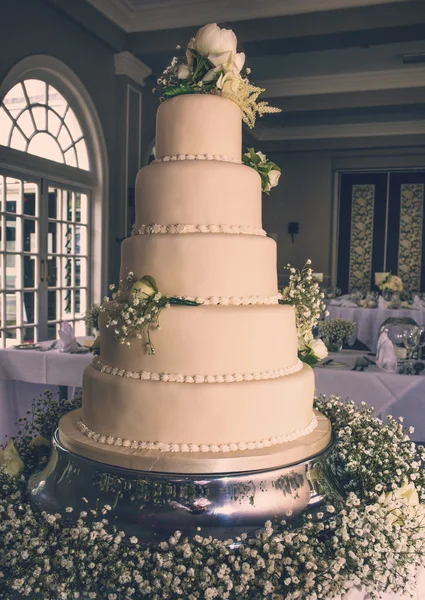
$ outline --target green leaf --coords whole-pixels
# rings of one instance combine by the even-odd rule
[[[179,95],[190,94],[196,93],[196,89],[189,85],[184,84],[177,86],[170,86],[162,90],[162,96],[166,99],[168,99]]]
[[[190,300],[182,298],[174,297],[170,297],[169,300],[170,304],[177,305],[196,306],[200,306],[200,303]]]

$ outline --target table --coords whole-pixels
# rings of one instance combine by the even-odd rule
[[[354,321],[357,326],[357,339],[375,352],[379,335],[379,328],[386,319],[390,317],[408,317],[414,319],[420,326],[425,326],[425,309],[418,310],[412,309],[395,309],[363,308],[359,307],[353,308],[345,307],[328,304],[327,309],[329,312],[329,318],[336,319],[344,319]]]
[[[406,375],[387,373],[372,364],[365,372],[351,371],[355,363],[356,358],[364,356],[364,352],[344,350],[339,353],[330,353],[328,359],[332,359],[337,363],[343,363],[345,367],[320,366],[320,364],[315,368],[316,390],[318,394],[335,395],[352,399],[358,406],[363,401],[374,408],[374,414],[383,419],[391,413],[394,417],[403,416],[405,427],[414,426],[415,431],[411,438],[415,441],[425,442],[425,374],[417,375]]]
[[[26,411],[30,409],[33,400],[48,390],[56,392],[59,386],[65,386],[73,388],[72,393],[82,385],[82,375],[85,369],[93,359],[93,354],[74,354],[64,353],[54,350],[43,352],[35,350],[19,350],[12,348],[0,349],[0,445],[2,445],[6,434],[10,436],[18,432],[15,424],[18,417],[24,416]],[[39,345],[49,346],[52,342],[46,342]]]

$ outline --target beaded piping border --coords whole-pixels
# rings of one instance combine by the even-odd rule
[[[282,297],[282,294],[279,293],[274,295],[266,297],[256,296],[228,297],[221,296],[219,297],[210,297],[206,298],[202,297],[194,297],[173,295],[172,297],[196,302],[198,304],[204,306],[215,306],[219,305],[228,306],[238,306],[261,305],[277,305]],[[124,305],[111,299],[106,306],[106,309],[110,308],[112,310],[120,309]]]
[[[276,370],[240,374],[208,375],[189,375],[166,373],[158,373],[146,371],[135,371],[109,366],[102,362],[99,357],[94,357],[92,365],[94,368],[103,373],[126,378],[176,383],[193,383],[197,384],[206,383],[227,383],[248,381],[273,379],[293,374],[297,372],[303,368],[303,364],[299,359],[294,365]]]
[[[202,233],[219,233],[232,234],[251,235],[266,236],[267,234],[265,230],[247,225],[218,225],[214,224],[208,225],[174,224],[164,225],[153,223],[155,224],[143,224],[139,227],[133,226],[132,235],[163,234],[179,234]]]
[[[107,436],[101,435],[88,428],[82,421],[77,422],[77,427],[81,433],[94,441],[99,443],[132,449],[149,450],[158,450],[162,452],[190,452],[215,453],[219,452],[226,453],[241,450],[252,450],[264,448],[293,441],[301,437],[307,436],[314,431],[318,424],[315,414],[312,420],[308,426],[290,433],[253,442],[241,442],[225,444],[186,444],[154,442],[144,442],[134,441],[117,437]]]
[[[224,155],[214,155],[209,153],[207,154],[181,154],[169,156],[159,157],[154,159],[150,164],[157,163],[175,161],[182,161],[186,160],[193,161],[215,161],[228,162],[238,164],[242,164],[241,159],[234,158]]]

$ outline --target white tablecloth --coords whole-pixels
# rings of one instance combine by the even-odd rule
[[[412,440],[425,442],[425,375],[406,375],[386,373],[377,367],[372,365],[365,372],[351,371],[357,357],[364,356],[364,353],[353,351],[343,351],[335,354],[331,353],[329,357],[340,363],[346,363],[346,368],[341,368],[329,366],[315,368],[316,390],[318,394],[335,395],[351,399],[358,405],[363,401],[374,408],[375,415],[383,419],[391,413],[394,417],[402,416],[407,427],[411,426],[415,427],[415,432],[412,436]]]
[[[17,431],[16,422],[17,418],[24,416],[26,411],[30,409],[33,400],[38,397],[46,390],[57,391],[58,386],[81,387],[83,371],[93,359],[93,354],[74,354],[62,353],[55,350],[44,352],[33,350],[19,350],[12,348],[0,349],[0,445],[4,443],[5,435],[15,435]]]
[[[375,352],[379,335],[379,328],[386,319],[390,317],[409,317],[416,321],[421,326],[425,326],[425,310],[403,309],[396,309],[362,308],[358,307],[352,308],[335,306],[330,304],[326,307],[329,312],[329,318],[333,319],[338,318],[354,321],[357,325],[357,339],[363,343]]]

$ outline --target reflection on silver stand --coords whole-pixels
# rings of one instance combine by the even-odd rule
[[[43,471],[32,475],[29,481],[28,488],[32,503],[39,509],[52,513],[59,513],[68,519],[76,519],[81,511],[110,505],[109,521],[128,535],[134,535],[141,541],[148,543],[166,540],[177,530],[188,536],[198,533],[220,539],[228,539],[243,533],[253,534],[264,526],[265,521],[270,520],[276,524],[283,520],[296,526],[297,521],[305,510],[313,511],[323,504],[323,494],[330,484],[328,474],[333,471],[332,464],[334,456],[331,443],[321,454],[297,464],[271,470],[213,475],[184,475],[131,470],[105,464],[85,458],[66,449],[60,442],[56,431],[49,462]],[[74,509],[72,513],[66,513],[65,508],[70,506]]]

